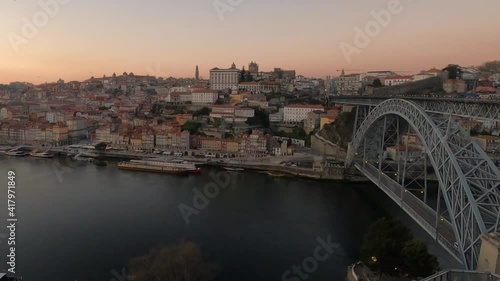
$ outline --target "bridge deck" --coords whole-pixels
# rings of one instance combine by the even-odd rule
[[[434,226],[436,223],[436,211],[431,208],[410,192],[405,190],[394,180],[385,174],[382,174],[377,168],[370,164],[363,165],[355,162],[355,167],[386,193],[397,204],[424,229],[457,260],[462,263],[462,260],[458,251],[454,246],[455,242],[456,242],[452,224],[444,219],[439,220],[437,230]]]

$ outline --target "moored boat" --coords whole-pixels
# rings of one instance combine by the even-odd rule
[[[40,158],[53,158],[54,156],[54,154],[49,153],[51,152],[45,151],[42,152],[34,151],[29,154],[31,157]]]
[[[81,156],[83,155],[80,153],[73,157],[73,160],[85,162],[93,162],[94,160],[93,158]]]
[[[140,171],[160,173],[184,175],[190,173],[187,169],[179,167],[159,165],[155,165],[151,163],[148,164],[147,162],[155,162],[153,161],[135,161],[133,160],[129,162],[121,162],[117,165],[119,169],[128,170]]]
[[[187,169],[190,174],[199,174],[201,173],[201,169],[197,167],[195,163],[183,160],[174,160],[165,163],[171,163],[175,166]]]
[[[8,147],[4,146],[5,147],[0,147],[0,155],[4,154],[8,151],[12,149],[12,147]]]
[[[265,173],[267,174],[267,175],[275,177],[283,177],[288,175],[286,174],[277,172],[269,171]]]
[[[224,167],[222,168],[228,171],[238,171],[236,172],[244,171],[244,169],[242,168]]]
[[[153,166],[179,168],[184,169],[190,174],[199,174],[201,173],[201,169],[197,167],[194,163],[183,160],[159,161],[161,160],[132,160],[129,162],[133,163],[142,164]]]
[[[20,150],[10,150],[5,152],[5,155],[19,157],[23,157],[27,155],[28,155],[28,153]]]

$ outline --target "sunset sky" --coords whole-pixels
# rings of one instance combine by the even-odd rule
[[[387,10],[388,3],[395,0],[244,0],[220,17],[214,6],[215,0],[83,0],[66,0],[53,15],[49,15],[46,26],[40,25],[30,39],[23,36],[24,18],[33,23],[35,14],[43,21],[44,10],[40,3],[56,0],[2,0],[0,4],[0,82],[25,81],[36,83],[57,81],[58,77],[68,81],[121,73],[125,71],[156,76],[194,77],[195,65],[199,65],[202,76],[207,77],[210,67],[229,67],[233,60],[239,69],[253,60],[259,63],[261,70],[268,71],[275,67],[297,70],[297,74],[323,78],[327,75],[338,75],[337,69],[354,70],[349,72],[359,72],[371,70],[393,70],[405,75],[434,67],[442,68],[450,63],[465,65],[478,65],[486,61],[500,59],[500,0],[469,1],[401,0],[402,13],[392,15],[391,22],[348,62],[340,49],[342,42],[355,46],[355,27],[363,28],[374,19],[370,11]],[[217,0],[221,3],[238,3],[238,0]]]

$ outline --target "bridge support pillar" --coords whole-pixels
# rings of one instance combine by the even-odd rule
[[[486,272],[490,272],[500,274],[500,235],[495,233],[496,234],[485,234],[481,235],[481,240],[482,240],[480,252],[477,267],[477,271]]]

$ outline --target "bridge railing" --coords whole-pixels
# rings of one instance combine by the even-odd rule
[[[461,262],[460,255],[453,242],[455,241],[450,241],[444,236],[436,230],[435,226],[425,219],[422,214],[410,206],[410,204],[416,205],[424,212],[436,216],[436,211],[426,204],[411,192],[405,192],[402,188],[396,181],[385,174],[380,174],[380,181],[377,177],[380,172],[377,168],[370,164],[361,165],[359,162],[354,165],[376,184],[405,211],[425,230],[433,237],[453,256],[459,261]],[[446,224],[445,228],[452,229],[454,228],[448,221],[443,219],[440,224]]]
[[[452,245],[444,236],[439,233],[438,233],[437,237],[437,241],[448,250],[448,252],[454,256],[458,261],[461,261],[460,257],[460,253],[458,251],[455,247],[455,245]]]
[[[423,279],[420,281],[500,281],[500,276],[492,273],[479,272],[473,271],[451,270],[447,270],[435,274],[429,277]]]
[[[436,233],[436,231],[435,227],[430,224],[424,219],[414,210],[408,205],[404,202],[402,204],[403,211],[404,210],[410,214],[423,228],[427,230],[432,237],[435,237]]]

